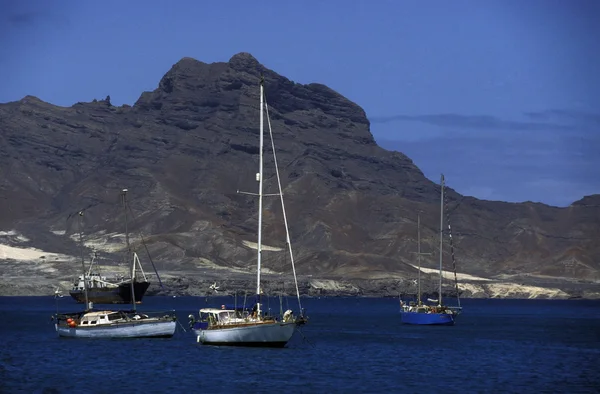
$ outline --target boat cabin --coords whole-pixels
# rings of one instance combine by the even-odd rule
[[[107,282],[107,278],[96,273],[89,274],[91,275],[86,275],[88,288],[92,289],[93,288],[103,288],[108,287]],[[77,290],[84,291],[84,284],[83,275],[79,275],[78,281],[73,284],[73,290]]]
[[[250,316],[249,312],[240,310],[228,309],[208,308],[204,308],[199,311],[200,322],[207,322],[212,325],[219,324],[219,325],[228,324],[242,323],[247,321]]]
[[[415,303],[414,301],[410,301],[408,304],[402,301],[401,302],[401,307],[403,312],[427,313],[431,313],[434,312],[434,307],[433,309],[430,305],[422,304]]]
[[[112,288],[116,287],[125,282],[131,280],[122,275],[115,276],[110,278],[103,276],[97,273],[86,274],[86,276],[88,289],[95,289]],[[84,284],[83,275],[79,275],[78,280],[74,282],[72,290],[84,291]]]
[[[418,304],[412,301],[411,300],[408,304],[402,301],[401,302],[402,312],[422,313],[433,314],[438,314],[443,313],[457,315],[463,309],[460,307],[452,307],[436,305]]]
[[[84,314],[81,319],[79,325],[84,327],[89,326],[94,326],[111,324],[115,322],[120,321],[126,320],[126,316],[122,313],[118,311],[117,312],[111,311],[96,311],[94,312],[89,312]]]

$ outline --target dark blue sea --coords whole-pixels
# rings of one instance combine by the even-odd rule
[[[306,393],[600,393],[600,301],[580,300],[463,300],[464,310],[453,327],[404,326],[400,324],[398,300],[389,298],[314,298],[302,299],[311,321],[282,349],[215,347],[197,344],[187,324],[188,315],[207,305],[205,297],[146,297],[140,310],[176,310],[182,325],[171,339],[90,340],[57,338],[50,318],[56,308],[55,298],[50,297],[0,297],[0,393],[261,393],[266,392]],[[73,311],[82,308],[66,296],[57,300],[60,311]],[[211,304],[232,303],[231,296],[208,299]],[[271,299],[271,309],[279,311],[279,301]]]

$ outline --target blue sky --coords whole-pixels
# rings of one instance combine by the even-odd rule
[[[142,92],[154,89],[165,72],[184,55],[207,62],[226,61],[237,52],[251,52],[262,64],[298,83],[323,82],[363,107],[370,119],[373,133],[380,146],[407,154],[435,182],[443,171],[449,185],[461,193],[485,199],[512,201],[538,201],[563,207],[586,195],[600,192],[600,49],[599,1],[589,0],[354,1],[344,0],[312,1],[123,1],[24,1],[0,0],[0,102],[14,101],[31,94],[51,103],[65,106],[110,95],[114,104],[133,104]]]

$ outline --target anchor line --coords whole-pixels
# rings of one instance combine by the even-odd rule
[[[311,346],[312,347],[314,347],[314,344],[310,341],[308,339],[301,330],[297,327],[295,327],[295,330],[301,335],[305,342]]]
[[[183,330],[183,331],[187,333],[187,331],[184,326],[183,326],[179,320],[177,320],[177,322],[179,325]]]

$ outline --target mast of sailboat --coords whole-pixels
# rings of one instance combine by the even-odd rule
[[[420,236],[420,214],[419,212],[417,221],[418,229],[418,248],[417,252],[418,270],[417,287],[418,285],[417,295],[417,299],[419,307],[422,303],[421,296],[421,256],[424,255],[430,255],[433,253],[422,253],[421,251]]]
[[[290,258],[298,303],[300,313],[303,318],[304,314],[304,311],[302,307],[296,272],[292,247],[290,238],[289,229],[283,194],[283,192],[276,153],[276,151],[270,119],[268,103],[265,96],[264,102],[264,106],[269,134],[271,141],[271,146],[273,153],[273,158],[278,188],[281,205],[284,224],[286,232],[286,241]]]
[[[261,296],[261,263],[262,241],[262,217],[263,195],[263,154],[264,136],[263,138],[264,120],[263,116],[264,108],[264,77],[261,76],[260,87],[260,126],[259,137],[259,171],[256,176],[259,183],[259,189],[258,193],[259,201],[258,222],[257,243],[257,284],[256,293],[258,298],[257,309],[257,316],[260,316],[261,310],[260,298]]]
[[[438,301],[438,305],[441,306],[442,304],[442,273],[443,251],[443,217],[444,205],[443,207],[444,201],[444,184],[445,180],[443,174],[441,174],[441,179],[440,184],[441,188],[440,209],[440,231],[439,236],[440,240],[439,253],[439,284]]]
[[[94,254],[87,273],[89,277],[90,276],[92,275],[92,271],[93,269],[94,263],[98,257],[97,252],[94,248],[93,250]]]
[[[82,268],[84,288],[85,305],[85,309],[89,311],[89,304],[87,284],[84,255],[83,235],[82,232],[82,223],[83,211],[79,211],[78,224],[79,236],[81,256]]]
[[[125,235],[127,250],[127,258],[133,257],[131,251],[128,229],[127,203],[127,196],[128,189],[122,189],[122,200],[124,208],[125,214]],[[132,258],[131,275],[131,284],[130,282],[131,296],[132,310],[135,311],[136,309],[135,291],[134,287],[135,271],[135,258]]]
[[[418,268],[418,291],[417,298],[418,304],[420,307],[421,303],[421,254],[420,233],[420,213],[418,216],[418,250],[417,254]]]

